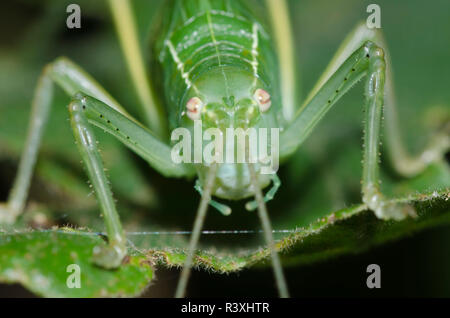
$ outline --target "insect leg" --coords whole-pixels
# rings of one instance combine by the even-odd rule
[[[150,130],[160,137],[165,137],[167,134],[166,122],[163,109],[159,103],[157,103],[152,93],[148,75],[146,71],[148,66],[144,62],[132,13],[132,9],[128,0],[109,0],[109,3],[122,49],[126,60],[129,71],[137,93],[149,124]]]
[[[112,135],[150,164],[153,168],[166,177],[182,177],[191,175],[195,172],[192,167],[184,164],[177,164],[172,161],[171,154],[172,148],[162,141],[147,129],[135,121],[132,120],[113,109],[101,101],[83,93],[79,93],[75,95],[75,100],[83,101],[85,107],[84,112],[90,124],[97,126]]]
[[[289,294],[286,282],[279,257],[273,237],[272,231],[272,227],[269,219],[267,210],[262,193],[261,189],[258,185],[258,176],[254,168],[253,164],[248,164],[248,166],[251,178],[251,181],[255,190],[255,199],[257,203],[258,209],[258,214],[262,224],[265,238],[266,242],[271,253],[272,265],[274,272],[277,287],[280,297],[284,298],[288,298]]]
[[[378,177],[378,162],[380,131],[384,98],[385,64],[384,51],[373,42],[367,41],[349,57],[331,74],[327,74],[325,83],[319,86],[317,93],[309,98],[306,104],[299,109],[293,122],[283,133],[280,137],[280,152],[282,156],[293,152],[307,137],[331,107],[344,94],[358,81],[364,76],[368,76],[365,91],[366,101],[365,105],[366,111],[366,122],[364,150],[363,179],[362,184],[363,200],[375,213],[378,217],[386,219],[401,219],[414,213],[412,208],[406,205],[394,204],[388,204],[381,192]]]
[[[422,151],[417,155],[411,155],[405,147],[399,127],[399,122],[397,114],[397,105],[395,96],[390,55],[381,32],[377,30],[374,42],[385,50],[386,68],[385,99],[385,133],[388,138],[386,138],[387,152],[391,163],[394,169],[401,175],[405,177],[412,177],[422,172],[430,163],[441,161],[445,161],[445,153],[450,150],[450,123],[440,131],[436,133],[429,139],[428,143]]]
[[[105,220],[109,242],[107,246],[100,247],[94,250],[94,261],[99,265],[110,268],[118,266],[126,252],[124,236],[119,219],[106,178],[91,127],[92,124],[102,128],[116,137],[145,160],[159,172],[166,176],[185,176],[194,172],[187,165],[175,165],[171,159],[171,148],[138,123],[129,115],[123,109],[104,89],[76,65],[66,59],[58,59],[45,68],[41,77],[34,96],[32,114],[24,151],[19,165],[19,169],[6,205],[0,206],[0,222],[13,223],[22,212],[25,204],[29,186],[43,130],[46,124],[51,105],[53,82],[55,82],[71,95],[78,91],[88,92],[98,98],[98,100],[83,93],[77,93],[69,108],[73,130],[81,154],[86,164],[90,178],[96,192]]]
[[[69,108],[70,118],[73,131],[77,146],[87,170],[88,175],[98,200],[105,221],[108,238],[108,244],[94,247],[94,262],[99,265],[106,268],[115,268],[119,266],[123,258],[126,254],[126,240],[116,208],[112,194],[104,169],[94,133],[85,113],[86,105],[86,100],[84,99],[76,99],[70,103]]]
[[[383,114],[385,75],[386,64],[384,58],[384,52],[381,48],[376,47],[368,51],[369,56],[368,78],[366,82],[365,92],[366,100],[366,115],[364,135],[363,175],[362,182],[363,201],[379,218],[400,220],[408,216],[414,216],[415,212],[413,208],[407,204],[387,203],[380,190],[379,175],[379,151],[381,123]]]
[[[101,209],[104,216],[108,237],[108,245],[94,249],[94,261],[99,265],[110,268],[117,267],[126,253],[124,234],[103,167],[94,132],[91,126],[96,126],[111,134],[136,153],[162,174],[168,176],[185,176],[188,170],[185,165],[176,165],[171,159],[171,148],[156,137],[149,131],[134,121],[124,116],[101,101],[82,93],[77,93],[69,106],[69,110],[73,132],[79,151],[86,166],[88,174],[96,194]]]
[[[0,223],[12,224],[23,211],[31,180],[33,170],[37,157],[37,153],[44,128],[48,118],[53,94],[53,85],[52,80],[49,75],[50,68],[46,67],[39,79],[35,92],[32,104],[31,118],[29,124],[28,133],[26,138],[25,147],[19,165],[18,172],[16,176],[6,204],[0,204]]]
[[[220,203],[216,201],[211,199],[209,203],[212,207],[216,208],[219,212],[225,216],[227,216],[231,214],[231,208],[228,206]],[[198,178],[194,187],[200,194],[202,196],[203,194],[203,190],[200,183]]]
[[[303,109],[311,100],[351,54],[367,41],[372,41],[384,50],[385,54],[386,67],[385,76],[385,97],[384,104],[385,123],[386,139],[387,151],[391,163],[394,169],[401,175],[407,177],[411,177],[416,175],[422,171],[432,162],[443,160],[445,154],[450,148],[450,136],[449,132],[444,130],[438,133],[431,139],[426,147],[419,155],[415,156],[410,155],[404,145],[399,128],[399,121],[397,117],[397,107],[395,98],[390,55],[388,49],[381,31],[377,29],[368,29],[365,23],[359,23],[343,42],[324,72],[308,96],[301,109]]]
[[[268,191],[264,197],[264,202],[266,202],[271,201],[274,197],[278,190],[281,185],[281,181],[277,175],[275,174],[274,173],[272,179],[273,185],[269,191]],[[252,211],[258,208],[258,203],[255,199],[254,201],[247,202],[245,206],[248,211]]]
[[[129,116],[119,104],[94,80],[89,75],[76,65],[66,58],[59,58],[45,67],[39,79],[34,95],[32,103],[32,110],[24,150],[20,160],[18,171],[8,198],[6,205],[0,205],[0,223],[14,223],[16,219],[22,212],[24,208],[35,163],[42,135],[46,125],[52,101],[53,91],[53,82],[55,82],[65,90],[68,95],[73,95],[77,91],[82,90],[108,103],[112,107],[126,115]]]
[[[142,131],[140,136],[146,136],[142,142],[148,147],[146,151],[142,149],[141,154],[160,172],[165,175],[179,176],[185,174],[189,174],[185,165],[171,165],[170,154],[170,148],[156,138],[138,124],[111,95],[87,73],[74,63],[66,58],[59,58],[45,67],[36,88],[32,103],[32,111],[24,150],[20,160],[18,171],[16,176],[6,204],[0,204],[0,223],[14,223],[17,217],[23,212],[36,159],[43,131],[46,125],[52,101],[53,91],[53,82],[57,84],[70,96],[74,96],[76,92],[81,91],[102,101],[108,109],[116,110],[115,118],[128,118],[127,127],[138,127]],[[149,153],[151,149],[161,149],[161,159],[158,153]],[[128,122],[133,122],[134,126]]]
[[[59,58],[45,67],[42,74],[39,79],[32,102],[32,109],[28,131],[26,139],[24,151],[21,157],[17,174],[6,205],[0,205],[0,223],[14,223],[17,217],[22,213],[25,204],[41,138],[48,118],[52,101],[53,91],[53,82],[55,82],[65,90],[68,95],[72,95],[81,90],[99,98],[121,113],[130,117],[120,105],[93,79],[85,72],[71,61],[65,58]]]

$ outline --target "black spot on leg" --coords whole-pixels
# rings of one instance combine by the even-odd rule
[[[104,115],[100,114],[100,118],[103,118],[103,116]]]
[[[347,81],[349,79],[346,77],[345,76],[344,81]]]
[[[370,58],[370,55],[368,54],[367,53],[366,58]]]
[[[107,123],[110,124],[111,123],[110,120],[107,120]]]
[[[356,71],[355,70],[355,68],[352,68],[352,72]]]

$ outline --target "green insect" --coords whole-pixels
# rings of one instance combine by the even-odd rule
[[[81,156],[96,194],[105,221],[108,243],[94,249],[94,263],[107,268],[118,268],[127,253],[126,239],[105,173],[92,127],[96,126],[111,134],[149,163],[151,167],[166,177],[198,177],[196,189],[202,194],[176,296],[183,298],[203,224],[209,204],[227,216],[231,209],[216,200],[242,200],[252,197],[256,199],[245,204],[248,209],[257,209],[271,254],[273,269],[280,297],[289,297],[288,289],[273,237],[265,202],[274,198],[280,182],[276,174],[263,174],[261,162],[222,163],[218,161],[207,163],[177,163],[173,161],[169,132],[182,127],[192,132],[197,120],[206,128],[217,128],[224,133],[227,128],[280,128],[278,155],[281,161],[288,159],[301,145],[332,106],[359,80],[366,77],[365,102],[364,156],[362,187],[362,200],[379,218],[400,220],[415,213],[409,205],[388,202],[380,191],[378,172],[378,160],[383,104],[385,107],[387,144],[395,167],[402,175],[411,176],[419,173],[430,163],[441,158],[450,146],[449,136],[443,134],[417,158],[410,158],[401,142],[396,121],[388,54],[381,33],[361,24],[348,36],[307,98],[300,104],[296,97],[296,79],[292,35],[287,6],[284,0],[249,1],[239,0],[166,0],[160,16],[162,21],[152,47],[154,62],[149,66],[145,65],[141,55],[129,2],[125,0],[109,0],[121,44],[148,123],[147,128],[135,119],[88,74],[68,59],[60,58],[46,66],[39,81],[33,101],[33,110],[27,139],[17,175],[7,203],[0,207],[0,223],[13,223],[23,211],[43,130],[49,114],[54,82],[73,98],[68,107],[72,129]],[[150,67],[152,83],[148,82],[147,72]],[[244,144],[241,150],[248,154],[248,144]],[[269,191],[262,193],[271,184]]]

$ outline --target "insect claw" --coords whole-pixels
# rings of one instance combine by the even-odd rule
[[[98,266],[108,269],[114,269],[119,267],[127,253],[126,248],[120,244],[102,244],[94,247],[93,252],[93,263]]]

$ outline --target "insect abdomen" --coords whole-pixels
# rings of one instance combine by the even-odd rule
[[[236,72],[243,71],[252,73],[274,90],[275,86],[277,73],[276,59],[269,38],[260,21],[254,15],[240,0],[173,0],[168,3],[164,12],[162,30],[158,37],[155,55],[162,67],[164,97],[168,109],[169,117],[172,128],[178,126],[184,107],[184,98],[187,90],[195,85],[195,80],[201,75],[214,69],[229,66],[233,66]]]

